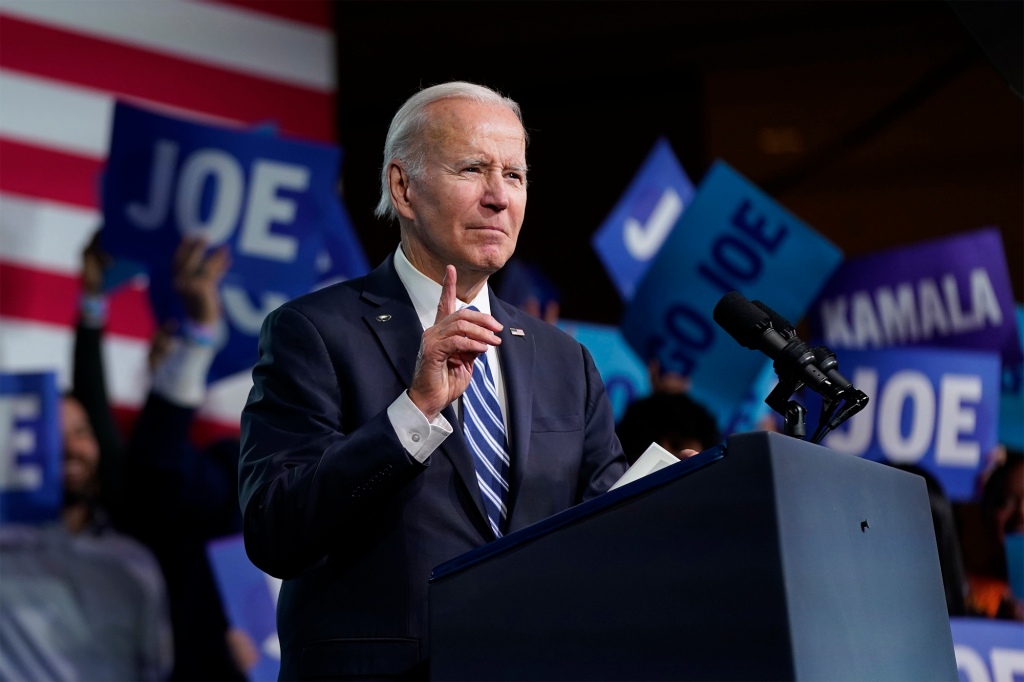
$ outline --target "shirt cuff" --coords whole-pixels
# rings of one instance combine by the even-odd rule
[[[175,345],[154,372],[152,387],[154,393],[179,406],[189,408],[199,408],[205,399],[208,374],[217,351],[215,347],[190,340],[174,339]]]
[[[453,431],[447,420],[439,413],[433,421],[429,421],[412,401],[407,391],[403,391],[399,397],[388,407],[387,413],[396,434],[407,452],[420,463],[425,463],[431,454]]]

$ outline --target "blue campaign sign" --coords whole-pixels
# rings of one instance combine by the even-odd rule
[[[62,447],[60,425],[60,400],[54,372],[24,374],[0,373],[0,522],[34,522],[50,520],[59,516],[62,499]]]
[[[997,444],[1000,362],[998,353],[934,348],[905,348],[877,351],[842,351],[838,354],[841,373],[870,398],[864,410],[827,436],[821,444],[836,450],[878,461],[919,466],[935,475],[949,498],[956,501],[971,499],[975,496],[977,477],[987,461],[988,452]],[[809,397],[806,403],[809,424],[819,408]]]
[[[821,337],[830,348],[868,349],[907,346],[963,348],[1000,351],[1006,363],[1016,365],[1024,361],[1015,315],[1014,296],[1000,229],[989,227],[859,256],[845,261],[822,289],[808,316],[811,335]]]
[[[277,680],[280,666],[280,647],[276,627],[276,604],[280,581],[267,575],[254,566],[246,555],[242,535],[235,535],[213,540],[207,544],[207,554],[230,625],[245,632],[252,641],[260,656],[255,666],[246,673],[250,682],[273,682]]]
[[[993,620],[978,618],[950,618],[950,624],[960,682],[1018,682],[1024,678],[1024,627],[1018,622]]]
[[[693,184],[673,152],[667,139],[659,138],[620,200],[594,235],[592,244],[623,299],[629,301],[650,264],[680,217],[691,202],[695,191]]]
[[[620,327],[627,340],[644,362],[656,357],[662,369],[691,377],[693,396],[713,413],[723,429],[732,422],[735,410],[750,386],[763,372],[764,356],[741,346],[712,320],[713,308],[724,295],[735,290],[751,300],[760,300],[795,324],[799,321],[822,285],[842,260],[841,251],[723,162],[716,162],[700,185],[694,199],[661,248],[627,308]]]
[[[630,403],[651,393],[651,387],[648,369],[626,342],[618,328],[606,325],[565,320],[560,320],[558,326],[576,339],[591,353],[611,401],[616,422],[621,419]]]
[[[1002,379],[1002,390],[1000,402],[999,441],[1008,448],[1024,452],[1024,361],[1014,363],[1004,363]],[[1016,322],[1018,327],[1022,353],[1024,355],[1024,306],[1017,304],[1016,309]]]
[[[321,278],[355,276],[366,272],[366,262],[335,191],[341,152],[334,146],[285,139],[264,132],[230,129],[175,119],[118,102],[115,111],[109,156],[103,183],[103,246],[112,256],[143,266],[150,276],[150,297],[158,320],[182,315],[171,285],[172,254],[183,235],[201,234],[214,247],[229,244],[233,263],[221,286],[226,321],[225,344],[211,371],[211,380],[249,368],[255,361],[258,330],[265,315],[285,301],[310,290]]]

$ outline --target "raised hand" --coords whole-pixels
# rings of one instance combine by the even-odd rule
[[[173,262],[173,281],[174,289],[181,298],[187,317],[202,326],[215,323],[221,318],[221,300],[218,286],[230,266],[230,255],[226,246],[207,252],[207,242],[202,236],[184,236],[175,252]]]
[[[425,331],[422,338],[409,396],[428,419],[434,419],[438,413],[463,394],[471,380],[474,360],[490,346],[497,346],[502,342],[496,334],[504,328],[492,316],[465,308],[459,311],[456,293],[456,271],[454,265],[447,265],[434,325]]]

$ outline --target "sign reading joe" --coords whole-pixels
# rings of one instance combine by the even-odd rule
[[[307,292],[327,275],[350,277],[366,272],[365,261],[334,189],[340,162],[340,150],[329,145],[289,140],[259,132],[230,129],[188,122],[120,103],[116,104],[110,150],[103,183],[103,247],[115,258],[135,261],[149,273],[151,302],[158,320],[181,316],[180,305],[173,293],[171,267],[173,253],[183,235],[202,235],[212,248],[228,244],[233,262],[221,285],[226,327],[223,345],[210,371],[210,381],[250,368],[256,359],[258,334],[265,315],[289,299]],[[338,268],[362,271],[338,272]]]

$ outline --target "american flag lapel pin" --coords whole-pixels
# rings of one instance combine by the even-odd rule
[[[525,333],[523,329],[512,327],[509,328],[511,335],[516,336],[525,337]]]

